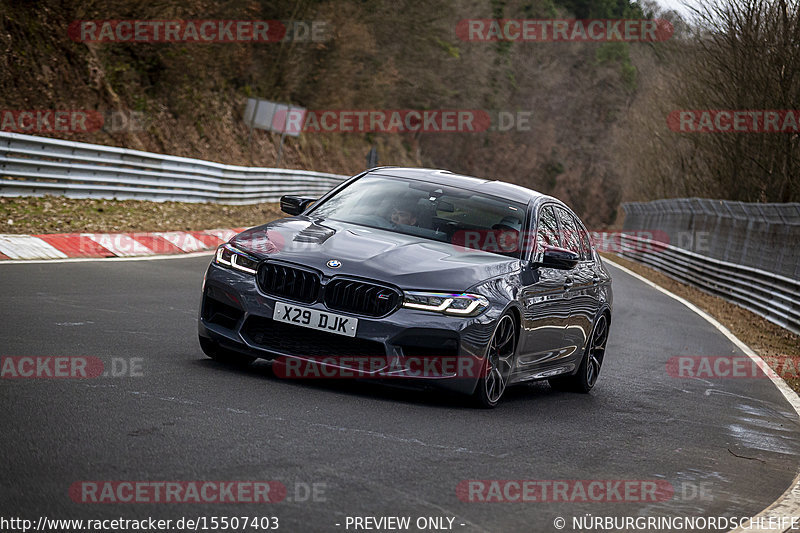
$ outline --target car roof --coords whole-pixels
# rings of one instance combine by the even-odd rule
[[[368,175],[377,175],[413,179],[466,189],[491,195],[526,204],[532,200],[555,199],[531,189],[505,182],[457,174],[447,170],[422,168],[384,167],[380,167],[368,171]]]

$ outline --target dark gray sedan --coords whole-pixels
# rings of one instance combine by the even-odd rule
[[[579,218],[559,200],[513,184],[474,178],[440,170],[382,167],[354,176],[319,199],[291,196],[281,198],[281,209],[292,216],[244,231],[219,248],[205,276],[199,326],[200,345],[205,353],[216,360],[241,363],[260,358],[272,360],[277,375],[292,377],[403,379],[471,395],[479,406],[495,407],[509,384],[546,378],[553,387],[583,392],[593,389],[602,366],[612,313],[611,279]]]

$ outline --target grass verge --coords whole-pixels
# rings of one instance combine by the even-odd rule
[[[219,228],[248,227],[259,225],[284,216],[275,202],[240,206],[204,203],[154,202],[133,200],[74,199],[49,196],[40,197],[0,198],[0,233],[23,234],[124,232],[189,231]]]

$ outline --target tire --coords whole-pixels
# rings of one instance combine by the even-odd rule
[[[217,343],[208,338],[200,336],[199,341],[202,351],[210,358],[221,363],[239,366],[246,366],[255,360],[256,358],[223,348]]]
[[[550,386],[557,390],[584,393],[591,391],[597,381],[604,357],[608,334],[608,319],[606,314],[601,314],[596,321],[583,358],[577,372],[573,375],[549,379]]]
[[[473,396],[473,400],[476,406],[481,408],[490,409],[497,406],[507,386],[514,363],[518,335],[516,322],[510,313],[506,313],[500,319],[488,347],[479,383]]]

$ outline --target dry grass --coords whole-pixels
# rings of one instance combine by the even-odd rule
[[[71,199],[59,197],[0,198],[0,233],[28,234],[96,232],[115,232],[201,230],[218,228],[253,227],[284,216],[276,203],[271,203],[237,206],[202,203],[152,202],[132,200]]]

